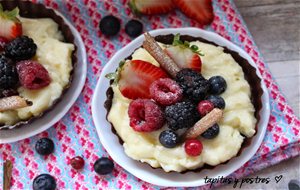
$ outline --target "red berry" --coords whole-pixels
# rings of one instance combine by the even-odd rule
[[[129,106],[128,113],[130,120],[130,125],[135,131],[142,132],[149,132],[157,130],[161,128],[164,124],[165,118],[164,120],[163,112],[159,106],[153,101],[146,99],[136,99],[131,102]]]
[[[3,51],[4,50],[4,46],[9,42],[6,38],[0,36],[0,51]]]
[[[84,164],[85,163],[83,158],[80,156],[75,156],[77,157],[73,157],[70,161],[70,164],[74,169],[78,170],[83,168]]]
[[[178,84],[173,80],[168,78],[161,78],[152,83],[150,87],[150,94],[153,99],[157,102],[163,105],[171,105],[181,100],[183,96],[182,94],[182,90]]]
[[[199,112],[201,116],[205,116],[207,114],[212,110],[213,110],[214,106],[215,105],[211,102],[207,100],[202,100],[204,101],[199,102],[198,107],[197,106],[198,112]]]
[[[47,70],[40,64],[36,61],[26,60],[27,61],[22,61],[18,62],[16,67],[19,75],[19,78],[21,85],[28,89],[32,90],[39,89],[45,87],[49,85],[51,81],[51,79]]]
[[[187,140],[186,141],[184,146],[186,154],[188,154],[190,156],[197,156],[201,154],[203,147],[202,143],[200,143],[202,142],[196,139],[189,139]]]

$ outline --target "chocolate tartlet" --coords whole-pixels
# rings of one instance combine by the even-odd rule
[[[74,37],[71,30],[62,17],[57,14],[53,9],[47,8],[42,4],[25,1],[0,1],[1,4],[4,10],[11,10],[17,7],[19,8],[20,20],[27,23],[25,30],[27,32],[27,36],[31,31],[26,29],[34,25],[35,20],[38,23],[44,22],[39,19],[48,19],[46,24],[53,22],[58,26],[57,31],[55,29],[51,32],[58,32],[55,34],[50,34],[58,36],[57,38],[50,39],[46,42],[56,41],[52,43],[58,44],[62,46],[66,45],[65,47],[72,49],[70,55],[65,54],[66,59],[70,60],[71,67],[69,67],[67,77],[62,80],[64,80],[61,85],[61,92],[57,93],[60,94],[58,97],[53,97],[53,100],[46,109],[43,109],[40,113],[29,116],[21,116],[26,119],[19,118],[16,123],[10,124],[0,123],[0,129],[12,129],[16,127],[20,127],[26,124],[30,123],[34,120],[46,115],[48,111],[52,110],[59,101],[63,100],[64,95],[70,86],[72,82],[73,71],[76,66],[77,58],[76,56],[77,48],[74,42]],[[41,59],[38,55],[42,54],[40,50],[39,54],[34,57],[34,61]],[[54,81],[56,84],[61,83],[52,77],[51,81]],[[51,70],[50,75],[56,72]],[[36,38],[33,34],[32,39]],[[47,65],[44,67],[49,68]],[[62,76],[61,74],[57,76]]]
[[[261,97],[263,93],[261,86],[261,80],[256,74],[256,69],[248,63],[248,61],[242,57],[237,53],[225,47],[221,47],[224,49],[224,53],[230,54],[233,58],[241,67],[244,74],[244,77],[250,86],[251,96],[251,102],[255,110],[254,115],[256,119],[255,130],[257,132],[257,125],[260,121],[260,117],[259,113],[262,107]],[[112,103],[113,99],[115,95],[112,87],[108,87],[107,92],[106,91],[107,99],[104,106],[107,110],[107,119],[109,122],[108,115],[111,111]],[[180,40],[189,42],[198,41],[208,44],[211,44],[215,46],[219,46],[219,45],[209,41],[200,37],[196,37],[185,35],[180,36]],[[155,41],[165,44],[172,44],[175,35],[169,34],[171,35],[160,35],[155,37]],[[244,137],[241,147],[237,153],[235,157],[238,157],[246,147],[248,147],[251,143],[252,138],[255,134],[253,136],[246,138],[246,136],[242,135]],[[219,165],[212,166],[205,163],[204,165],[197,168],[189,169],[180,172],[184,173],[189,171],[198,172],[204,169],[212,169]],[[119,141],[122,146],[125,143],[115,129],[114,125],[110,121],[111,125],[112,132],[119,137]],[[220,162],[220,164],[226,164],[231,158],[224,162]],[[129,55],[127,59],[132,59],[132,55]],[[157,169],[162,167],[151,167]],[[113,82],[111,80],[111,85]]]

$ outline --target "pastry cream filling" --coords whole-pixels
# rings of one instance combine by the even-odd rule
[[[199,137],[203,145],[203,151],[198,157],[192,157],[187,155],[182,144],[174,148],[165,148],[159,142],[158,137],[161,131],[165,130],[168,126],[165,126],[160,130],[148,133],[144,133],[136,132],[129,126],[128,107],[131,100],[124,97],[120,92],[117,85],[111,85],[115,95],[112,100],[112,106],[107,119],[112,123],[118,134],[124,142],[123,146],[127,155],[133,159],[148,163],[155,168],[161,167],[165,172],[174,171],[180,172],[186,170],[198,168],[206,164],[214,166],[227,161],[238,154],[244,138],[241,134],[247,137],[252,137],[255,132],[255,128],[256,120],[254,116],[255,109],[250,100],[250,87],[244,76],[242,69],[235,61],[230,54],[224,53],[223,48],[197,41],[190,43],[197,45],[205,55],[201,56],[202,64],[202,75],[207,79],[218,74],[225,78],[227,85],[226,91],[221,95],[224,99],[226,103],[223,119],[218,123],[220,127],[220,131],[217,137],[213,139],[206,139]],[[143,48],[139,48],[133,53],[132,58],[150,62],[158,66],[158,64],[151,55],[146,52]]]
[[[69,43],[62,42],[63,37],[58,28],[58,24],[51,19],[47,18],[37,19],[20,18],[23,29],[23,34],[32,38],[37,46],[37,50],[34,59],[44,66],[49,73],[52,82],[47,86],[41,89],[35,90],[30,90],[20,86],[17,90],[21,96],[32,102],[32,106],[10,111],[0,112],[0,124],[12,125],[21,120],[26,120],[34,116],[38,116],[47,109],[53,105],[54,101],[58,99],[62,94],[63,91],[69,83],[70,78],[70,74],[72,70],[72,61],[71,56],[74,49],[74,45]]]

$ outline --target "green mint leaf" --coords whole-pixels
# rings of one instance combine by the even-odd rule
[[[190,49],[194,52],[198,51],[198,46],[194,45],[192,45],[191,44]]]

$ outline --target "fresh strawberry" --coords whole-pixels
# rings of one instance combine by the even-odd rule
[[[165,49],[165,52],[171,57],[178,67],[182,68],[180,69],[186,68],[190,68],[198,72],[201,72],[201,67],[202,63],[198,53],[193,52],[192,50],[183,46],[170,46]]]
[[[16,8],[10,11],[3,11],[3,8],[0,3],[0,36],[6,38],[7,40],[11,40],[17,37],[22,35],[22,26],[20,21],[17,17],[19,14],[19,10],[20,9]]]
[[[130,60],[132,61],[127,61],[122,68],[119,74],[119,82],[118,80],[119,88],[120,90],[123,95],[124,96],[130,99],[145,98],[150,98],[150,94],[149,89],[150,85],[156,80],[160,78],[166,78],[169,76],[160,68],[155,66],[148,62],[140,60]]]
[[[0,36],[0,52],[4,50],[4,46],[9,42],[7,39]]]
[[[172,1],[173,0],[130,0],[129,2],[129,6],[134,13],[137,14],[145,14],[150,15],[155,14],[166,13],[170,11],[175,8],[175,6]]]
[[[185,15],[198,21],[200,24],[205,25],[210,24],[212,21],[214,16],[213,12],[212,1],[210,0],[173,0],[173,1],[176,5]]]

